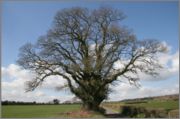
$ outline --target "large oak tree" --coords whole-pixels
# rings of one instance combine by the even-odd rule
[[[36,44],[33,45],[29,43],[25,44],[20,50],[18,62],[22,67],[31,71],[35,72],[36,76],[37,77],[27,83],[27,91],[33,91],[37,87],[48,77],[54,75],[60,76],[67,80],[67,85],[72,93],[82,100],[84,107],[85,107],[91,110],[98,110],[101,102],[105,99],[107,99],[110,89],[109,85],[121,78],[129,80],[130,83],[136,84],[138,78],[137,76],[138,72],[143,72],[150,75],[157,75],[156,69],[161,68],[157,60],[157,54],[165,51],[166,49],[161,43],[156,40],[137,40],[136,36],[126,28],[120,25],[125,16],[121,11],[112,8],[102,7],[92,10],[87,9],[85,8],[75,7],[61,10],[55,15],[52,28],[44,35],[39,38]],[[118,61],[120,66],[115,66]]]

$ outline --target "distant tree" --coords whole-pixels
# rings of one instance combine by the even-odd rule
[[[60,101],[58,99],[54,99],[53,102],[55,104],[59,104]]]
[[[2,101],[1,104],[4,105],[8,105],[8,101],[6,100],[4,101]]]
[[[126,16],[120,11],[107,7],[103,7],[93,10],[89,10],[85,8],[76,7],[74,8],[64,9],[58,12],[54,18],[53,26],[47,33],[46,35],[40,37],[35,45],[28,43],[23,46],[20,50],[18,64],[27,69],[36,73],[36,77],[34,80],[27,82],[27,91],[32,91],[42,83],[49,76],[57,75],[62,77],[67,80],[67,85],[72,93],[82,100],[84,107],[93,110],[98,110],[101,102],[108,97],[110,90],[110,84],[115,83],[115,81],[126,78],[132,84],[137,85],[138,78],[137,76],[138,72],[143,72],[150,75],[157,75],[157,69],[161,68],[157,60],[157,54],[166,51],[166,47],[156,40],[137,40],[136,36],[126,28],[122,27],[120,23]],[[114,65],[118,62],[122,63],[117,67]]]

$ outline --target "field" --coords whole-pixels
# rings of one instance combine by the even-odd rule
[[[149,108],[156,108],[168,110],[174,110],[179,108],[179,101],[175,101],[171,100],[167,101],[157,100],[154,101],[154,100],[150,101],[146,101],[148,102],[144,103],[145,102],[139,103],[140,102],[136,103],[136,102],[129,104],[131,103],[122,102],[110,103],[112,102],[103,104],[105,106],[117,111],[118,111],[121,109],[118,107],[123,106],[135,106]]]
[[[129,100],[117,102],[105,102],[101,104],[102,105],[100,106],[109,111],[110,115],[105,114],[105,115],[95,112],[84,110],[81,108],[81,104],[70,104],[50,105],[2,105],[2,117],[5,118],[43,118],[47,117],[52,118],[65,117],[69,118],[73,117],[78,118],[82,118],[89,117],[87,118],[108,117],[137,117],[135,118],[140,117],[140,118],[145,117],[170,117],[174,118],[175,117],[179,117],[179,95],[175,95],[177,96],[169,96],[154,98],[139,99]]]
[[[91,112],[82,111],[80,104],[72,104],[68,105],[63,104],[65,105],[12,105],[2,106],[2,117],[5,118],[34,118],[38,117],[36,118],[55,117],[101,117],[103,116],[99,114],[94,112],[89,113]]]
[[[117,102],[107,102],[102,104],[103,106],[111,109],[115,111],[116,112],[118,112],[122,115],[120,116],[133,117],[145,117],[146,113],[149,113],[149,116],[156,117],[179,117],[179,99],[176,94],[175,96],[171,96],[170,99],[168,96],[155,98],[149,99],[143,99],[127,101]],[[129,115],[126,115],[124,114],[125,110],[129,112],[127,112],[125,113]],[[152,114],[153,113],[155,114]],[[160,114],[162,115],[159,115]]]

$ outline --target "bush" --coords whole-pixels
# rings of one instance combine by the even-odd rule
[[[145,113],[145,117],[152,117],[161,118],[169,116],[168,115],[167,111],[163,109],[158,109],[146,108],[145,112],[143,113]]]
[[[124,116],[131,117],[133,117],[137,115],[141,112],[140,108],[133,106],[122,106],[121,110],[122,110],[121,114]]]
[[[166,110],[160,109],[153,109],[141,107],[131,106],[122,106],[121,109],[122,110],[121,115],[127,117],[138,117],[143,115],[143,117],[148,117],[148,118],[150,117],[153,118],[151,117],[156,118],[154,117],[159,118],[168,117],[168,112]]]

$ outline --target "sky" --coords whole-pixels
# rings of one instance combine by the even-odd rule
[[[156,39],[164,43],[168,47],[169,51],[168,53],[159,56],[160,63],[166,67],[159,72],[159,77],[150,77],[142,74],[140,84],[143,85],[139,89],[126,83],[119,83],[113,87],[114,91],[110,95],[108,100],[114,101],[129,98],[134,98],[139,97],[160,95],[169,94],[179,93],[179,44],[178,25],[179,27],[178,18],[178,2],[124,2],[112,1],[114,2],[90,1],[86,2],[81,0],[82,1],[66,1],[51,1],[37,2],[33,1],[29,2],[17,1],[16,2],[10,1],[4,1],[2,5],[2,32],[1,30],[2,38],[2,51],[1,55],[2,55],[1,71],[2,75],[1,79],[2,87],[2,100],[31,101],[45,102],[50,101],[56,98],[60,99],[61,101],[70,100],[74,97],[68,90],[58,92],[54,90],[54,86],[62,85],[66,82],[64,79],[57,77],[51,77],[46,80],[43,85],[34,91],[33,92],[25,93],[24,88],[24,84],[26,80],[31,80],[31,75],[28,71],[23,69],[15,63],[18,58],[19,48],[24,44],[28,42],[35,43],[40,35],[45,35],[49,28],[51,28],[52,23],[54,16],[58,10],[65,8],[69,8],[77,6],[84,7],[91,9],[99,8],[97,7],[102,6],[109,6],[121,10],[127,16],[125,20],[123,20],[121,24],[127,27],[133,31],[136,35],[139,40],[152,39]]]

